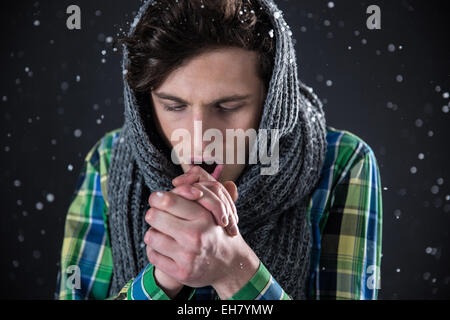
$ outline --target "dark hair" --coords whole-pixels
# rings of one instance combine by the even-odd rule
[[[237,47],[257,52],[260,76],[264,83],[267,91],[271,77],[274,60],[274,38],[268,35],[272,27],[269,17],[256,0],[165,0],[152,2],[139,21],[133,34],[119,41],[127,46],[129,62],[126,79],[131,89],[138,93],[147,93],[159,87],[171,72],[193,57],[208,50],[226,46]]]

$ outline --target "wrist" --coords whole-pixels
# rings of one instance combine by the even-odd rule
[[[169,298],[173,299],[180,292],[184,285],[181,283],[172,278],[162,271],[155,267],[154,270],[154,274],[153,274],[156,285],[162,289],[167,295]]]
[[[260,264],[260,260],[251,248],[247,245],[242,238],[243,245],[241,244],[232,259],[226,266],[226,271],[224,276],[213,283],[212,285],[215,290],[221,299],[225,300],[231,297],[247,284],[257,271]]]

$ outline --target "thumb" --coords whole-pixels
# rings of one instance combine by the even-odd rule
[[[225,181],[223,184],[223,185],[230,195],[234,203],[235,202],[236,202],[238,198],[238,193],[237,188],[234,182],[232,181]]]

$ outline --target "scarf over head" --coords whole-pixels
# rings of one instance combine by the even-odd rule
[[[245,240],[285,291],[294,299],[305,298],[310,259],[311,233],[307,211],[308,199],[318,182],[326,151],[326,126],[322,104],[314,93],[298,79],[296,57],[291,34],[281,13],[272,0],[257,0],[270,17],[276,44],[274,67],[265,102],[259,129],[278,129],[280,137],[279,144],[279,171],[273,175],[260,175],[260,163],[246,166],[236,183],[239,195],[236,206],[239,217],[239,230]],[[130,279],[135,277],[149,263],[143,238],[149,226],[144,219],[148,206],[149,193],[159,190],[169,191],[174,188],[170,180],[182,173],[181,167],[172,163],[170,156],[163,152],[155,141],[157,135],[155,126],[146,126],[148,115],[130,88],[124,76],[124,123],[117,143],[113,148],[108,176],[108,195],[109,203],[108,222],[113,261],[113,274],[109,295],[115,295]],[[142,5],[128,34],[133,34],[136,24],[154,0],[148,0]],[[127,49],[124,45],[123,70],[128,64]]]

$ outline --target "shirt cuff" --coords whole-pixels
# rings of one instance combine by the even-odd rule
[[[226,300],[292,300],[289,296],[281,287],[266,268],[261,261],[259,267],[255,274],[244,287],[243,287],[236,293],[231,297]]]
[[[171,300],[170,298],[157,284],[154,277],[154,267],[152,264],[148,264],[134,280],[128,290],[128,300]],[[191,300],[196,290],[192,288],[190,293],[188,295],[188,299]],[[185,292],[184,289],[183,287],[183,292]]]

